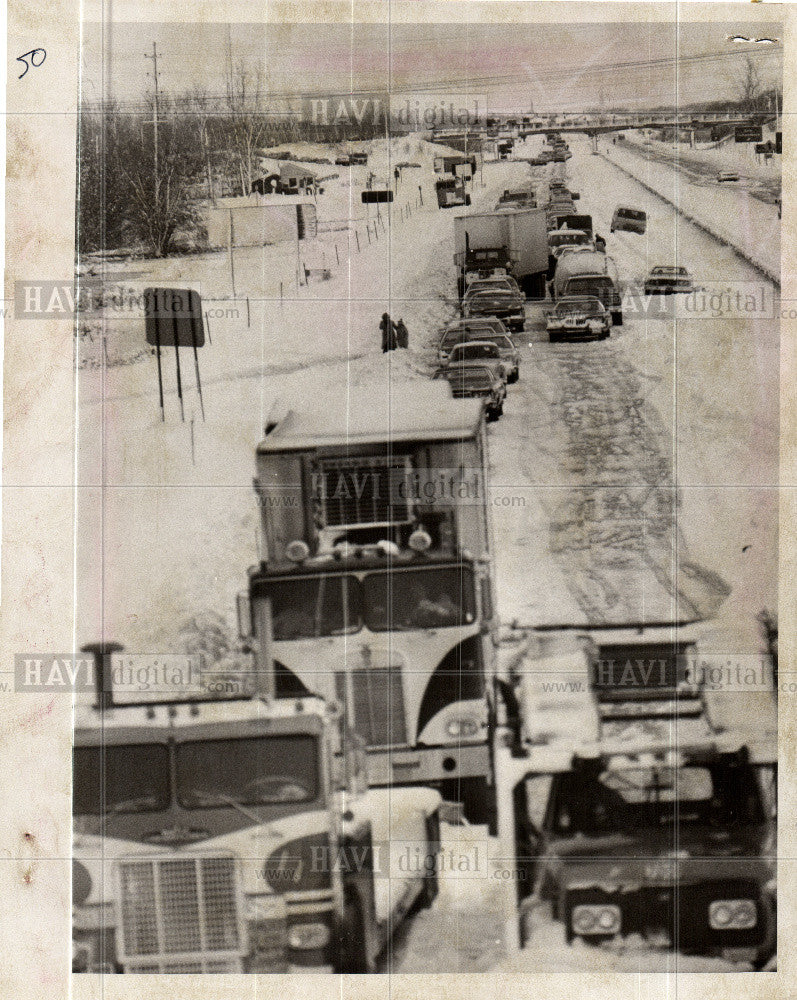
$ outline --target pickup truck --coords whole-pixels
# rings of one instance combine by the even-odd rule
[[[484,398],[486,418],[489,421],[497,421],[503,413],[503,407],[506,396],[506,382],[485,365],[466,364],[441,368],[434,373],[433,378],[448,380],[454,398]]]

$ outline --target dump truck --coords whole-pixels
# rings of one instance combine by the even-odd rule
[[[122,647],[94,645],[97,699],[78,706],[75,720],[73,778],[73,971],[92,973],[198,973],[373,972],[393,933],[411,910],[430,905],[437,892],[435,861],[439,846],[440,795],[432,789],[369,790],[363,740],[347,727],[338,705],[313,697],[275,699],[273,679],[265,678],[250,655],[248,669],[235,671],[232,695],[208,694],[214,685],[199,683],[164,693],[162,689],[114,695],[113,676],[125,671]],[[424,858],[424,865],[408,867],[400,857],[407,850]],[[259,663],[270,645],[261,631]]]
[[[718,653],[709,622],[679,622],[656,625],[538,630],[509,668],[504,682],[505,728],[495,740],[500,856],[518,859],[505,900],[505,932],[510,949],[532,936],[541,907],[564,925],[565,939],[597,946],[637,934],[658,948],[748,962],[757,969],[772,961],[775,949],[775,912],[777,711],[771,658],[764,653],[738,657]]]
[[[505,209],[488,213],[476,213],[455,217],[455,262],[458,274],[458,291],[461,298],[465,291],[468,274],[510,273],[528,297],[541,298],[545,293],[545,282],[548,263],[548,248],[545,209]]]
[[[394,384],[381,402],[336,396],[295,407],[268,424],[257,452],[256,494],[261,513],[263,560],[250,571],[248,598],[255,623],[272,621],[278,698],[312,694],[339,702],[350,726],[366,739],[370,782],[379,788],[415,784],[437,788],[447,800],[464,803],[466,815],[483,822],[492,800],[486,721],[496,648],[490,526],[485,498],[487,447],[483,399],[454,399],[445,380]]]

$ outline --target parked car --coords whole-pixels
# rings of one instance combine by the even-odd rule
[[[438,362],[442,366],[453,360],[452,353],[458,345],[476,342],[488,342],[496,346],[500,356],[506,367],[508,384],[514,384],[519,378],[519,366],[520,356],[517,348],[509,333],[481,328],[464,330],[453,334],[457,339],[443,347],[443,339],[438,349]]]
[[[610,314],[614,325],[621,326],[623,321],[622,306],[618,273],[614,260],[607,254],[593,250],[580,248],[561,257],[557,262],[555,273],[550,283],[552,298],[557,302],[562,298],[576,296],[580,297],[591,296],[599,299]]]
[[[522,329],[525,322],[525,298],[508,289],[489,287],[475,290],[471,292],[470,287],[466,292],[462,302],[462,313],[464,317],[485,316],[497,316],[511,329]]]
[[[442,366],[447,364],[452,349],[456,344],[476,340],[490,340],[494,337],[508,336],[506,326],[496,317],[476,317],[469,319],[462,319],[446,328],[442,333],[437,348],[437,356],[438,364]]]
[[[339,155],[335,160],[335,165],[346,166],[350,166],[352,163],[352,157],[349,155]]]
[[[492,421],[498,420],[502,413],[507,390],[505,381],[499,377],[486,365],[458,365],[437,369],[432,378],[448,380],[454,398],[463,398],[478,397],[484,399],[487,420]]]
[[[561,340],[596,340],[605,339],[610,336],[611,318],[604,305],[598,298],[591,296],[562,297],[546,317],[546,327],[550,343]]]
[[[513,367],[511,362],[505,361],[497,345],[489,341],[483,340],[473,340],[459,343],[450,350],[448,366],[458,366],[471,364],[488,366],[508,384]]]
[[[510,291],[519,296],[524,296],[515,278],[511,275],[507,274],[502,275],[491,275],[483,277],[474,278],[468,285],[468,293],[485,289],[504,289]]]
[[[644,288],[645,295],[661,294],[688,293],[694,290],[693,282],[686,268],[682,266],[657,266],[652,268],[645,281]]]
[[[730,182],[736,182],[740,180],[740,176],[737,171],[729,170],[722,170],[717,173],[717,183]]]
[[[617,230],[627,231],[643,235],[646,231],[647,221],[647,216],[645,212],[640,210],[631,208],[618,206],[615,211],[611,221],[610,232],[613,233]]]

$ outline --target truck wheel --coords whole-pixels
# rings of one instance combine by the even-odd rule
[[[612,321],[614,325],[619,326],[623,326],[623,315],[621,310],[617,310],[612,312]]]
[[[498,420],[499,415],[496,407],[491,406],[486,408],[486,420],[489,422],[494,422]]]
[[[335,957],[335,968],[337,972],[347,974],[366,974],[374,971],[367,957],[367,948],[364,923],[360,906],[357,900],[349,897],[344,904],[344,912],[338,935],[338,948]]]

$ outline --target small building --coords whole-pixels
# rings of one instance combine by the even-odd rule
[[[316,175],[308,169],[296,163],[282,162],[280,166],[279,179],[279,190],[283,193],[311,192],[315,190],[316,184]]]

